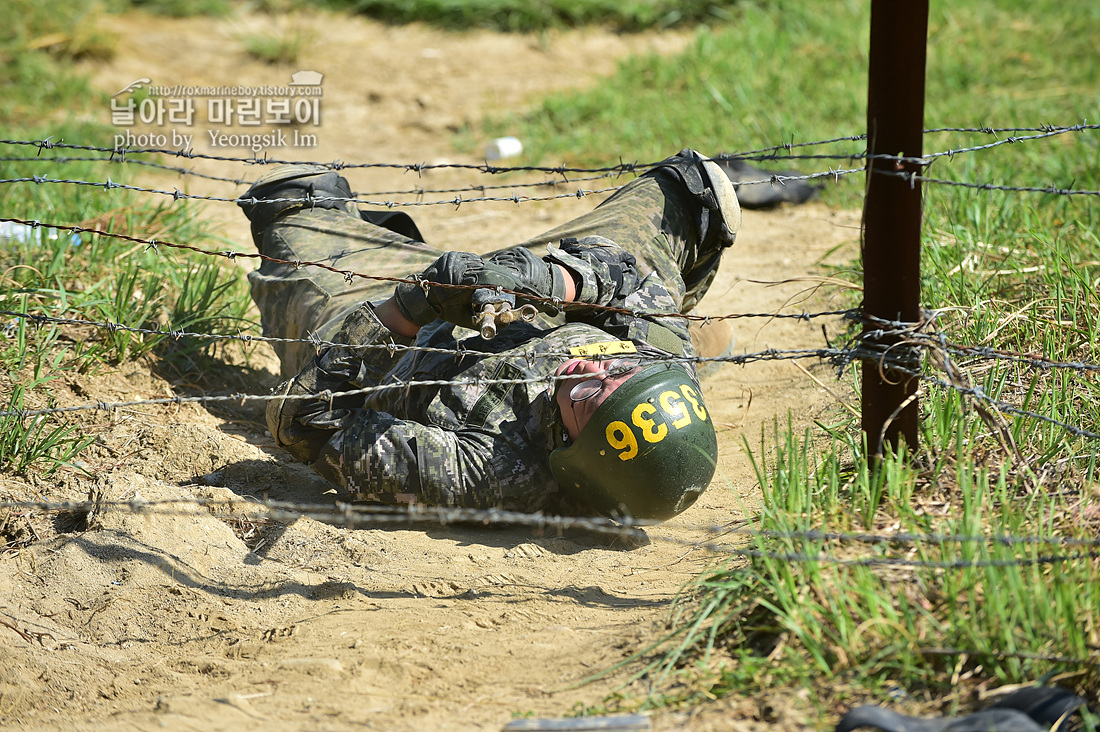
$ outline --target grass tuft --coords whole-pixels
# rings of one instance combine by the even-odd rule
[[[272,65],[292,65],[297,63],[302,55],[312,46],[315,40],[313,34],[309,31],[298,28],[288,28],[276,32],[245,35],[243,43],[248,54],[253,58]]]

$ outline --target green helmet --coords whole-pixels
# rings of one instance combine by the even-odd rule
[[[550,466],[558,485],[605,515],[662,520],[673,517],[693,504],[711,482],[717,463],[717,442],[714,428],[697,384],[682,366],[667,363],[644,366],[641,371],[622,383],[595,411],[573,444],[550,453]]]

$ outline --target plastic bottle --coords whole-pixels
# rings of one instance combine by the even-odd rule
[[[497,160],[516,157],[523,153],[523,146],[521,141],[515,137],[502,137],[494,140],[486,147],[485,154],[486,160]]]

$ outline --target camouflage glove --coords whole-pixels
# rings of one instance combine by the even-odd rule
[[[400,283],[395,289],[395,299],[403,315],[420,327],[439,319],[467,328],[473,327],[473,288],[433,287],[433,283],[448,285],[472,285],[485,288],[497,288],[514,289],[518,284],[516,277],[509,270],[485,260],[478,255],[461,252],[447,252],[421,273],[422,283]]]
[[[502,267],[514,275],[517,282],[515,287],[508,288],[520,293],[542,298],[553,299],[563,302],[566,296],[566,277],[558,266],[540,258],[529,249],[522,247],[515,247],[494,254],[488,260],[494,264]],[[560,308],[548,302],[533,300],[532,304],[541,311],[556,315]]]

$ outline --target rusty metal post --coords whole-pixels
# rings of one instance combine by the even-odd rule
[[[868,150],[873,154],[919,157],[922,153],[922,141],[929,0],[872,0],[871,11],[867,124]],[[913,322],[919,319],[921,203],[921,185],[895,175],[877,174],[876,170],[920,174],[920,164],[876,159],[868,160],[863,225],[864,313],[884,320]],[[873,362],[863,361],[862,424],[872,454],[881,454],[884,445],[897,446],[903,440],[911,449],[917,446],[918,425],[917,380]],[[891,336],[880,336],[874,342],[885,347],[891,345]],[[863,331],[866,338],[876,329],[868,324]]]

